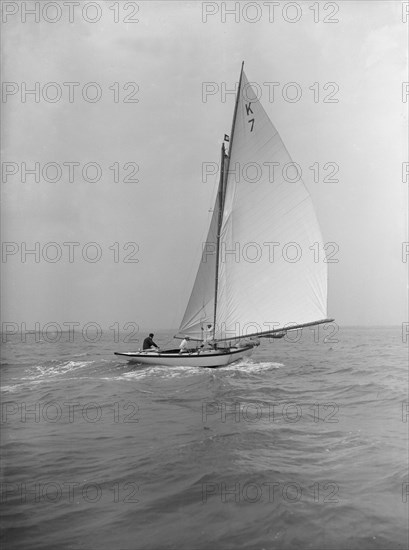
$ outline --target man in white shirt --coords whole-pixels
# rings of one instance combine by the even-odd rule
[[[208,324],[204,330],[202,327],[202,336],[203,342],[200,347],[203,350],[208,349],[212,349],[214,348],[213,339],[213,328],[211,324]]]
[[[189,337],[185,336],[185,337],[180,344],[179,347],[180,350],[179,353],[180,354],[187,351],[187,349]]]

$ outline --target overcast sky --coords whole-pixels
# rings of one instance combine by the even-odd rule
[[[324,240],[340,247],[329,267],[329,315],[342,325],[389,325],[406,321],[407,265],[402,260],[402,242],[407,241],[407,182],[402,181],[402,163],[407,162],[407,104],[402,99],[402,82],[407,80],[407,23],[401,7],[406,3],[389,1],[281,2],[276,7],[265,2],[240,4],[236,14],[223,14],[223,6],[233,10],[235,2],[83,2],[87,10],[64,6],[59,14],[53,2],[39,2],[39,17],[23,13],[21,2],[3,2],[3,54],[2,195],[2,321],[21,323],[80,322],[94,321],[104,326],[131,321],[151,329],[178,327],[190,294],[218,180],[214,174],[203,181],[202,163],[218,163],[223,135],[230,132],[235,97],[222,91],[234,89],[243,59],[247,78],[260,87],[263,106],[276,126],[294,161],[302,167],[303,179],[313,197]],[[31,173],[23,180],[24,162],[29,170],[40,162],[40,182]],[[40,256],[24,254],[38,243]],[[39,96],[24,93],[26,89],[34,89],[38,81]],[[324,181],[338,165],[335,181]]]

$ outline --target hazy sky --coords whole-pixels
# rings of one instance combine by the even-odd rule
[[[407,264],[402,261],[402,242],[407,241],[407,182],[402,181],[402,163],[407,162],[407,102],[402,101],[402,82],[407,80],[407,21],[404,16],[405,3],[389,0],[322,2],[240,3],[235,15],[223,13],[234,8],[235,2],[82,2],[80,8],[67,1],[58,14],[55,2],[25,2],[27,8],[39,4],[38,16],[23,13],[23,2],[3,2],[2,193],[2,321],[19,323],[80,322],[94,321],[104,326],[133,322],[153,329],[178,326],[190,294],[210,216],[217,177],[212,175],[202,182],[202,163],[218,162],[223,135],[230,132],[235,95],[222,92],[234,89],[243,59],[248,79],[258,85],[262,93],[261,100],[294,160],[303,168],[303,179],[313,197],[325,242],[337,243],[337,262],[329,265],[329,314],[340,324],[400,324],[406,318]],[[39,163],[39,181],[23,170],[34,168]],[[336,164],[339,168],[335,181],[325,181]],[[24,253],[38,246],[39,256]],[[25,93],[37,84],[38,95]],[[314,181],[312,166],[321,168]]]

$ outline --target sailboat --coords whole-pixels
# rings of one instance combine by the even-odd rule
[[[215,367],[227,365],[250,355],[259,342],[260,337],[282,337],[287,331],[334,321],[327,318],[327,265],[324,261],[317,262],[312,250],[317,246],[323,249],[322,237],[310,195],[300,178],[285,177],[284,167],[292,166],[292,160],[278,132],[265,111],[245,73],[243,61],[237,91],[230,137],[226,135],[221,148],[219,186],[206,241],[203,245],[201,259],[191,294],[176,338],[185,338],[190,346],[183,351],[176,349],[115,352],[119,356],[133,362],[153,365]],[[225,142],[229,144],[227,152]]]

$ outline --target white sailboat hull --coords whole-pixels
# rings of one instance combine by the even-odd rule
[[[250,356],[253,350],[253,345],[240,348],[227,348],[227,351],[219,350],[215,350],[186,353],[181,354],[174,350],[161,352],[150,351],[142,352],[116,352],[115,355],[123,358],[130,362],[151,365],[175,366],[204,367],[210,368],[224,366],[237,361],[245,357]]]

